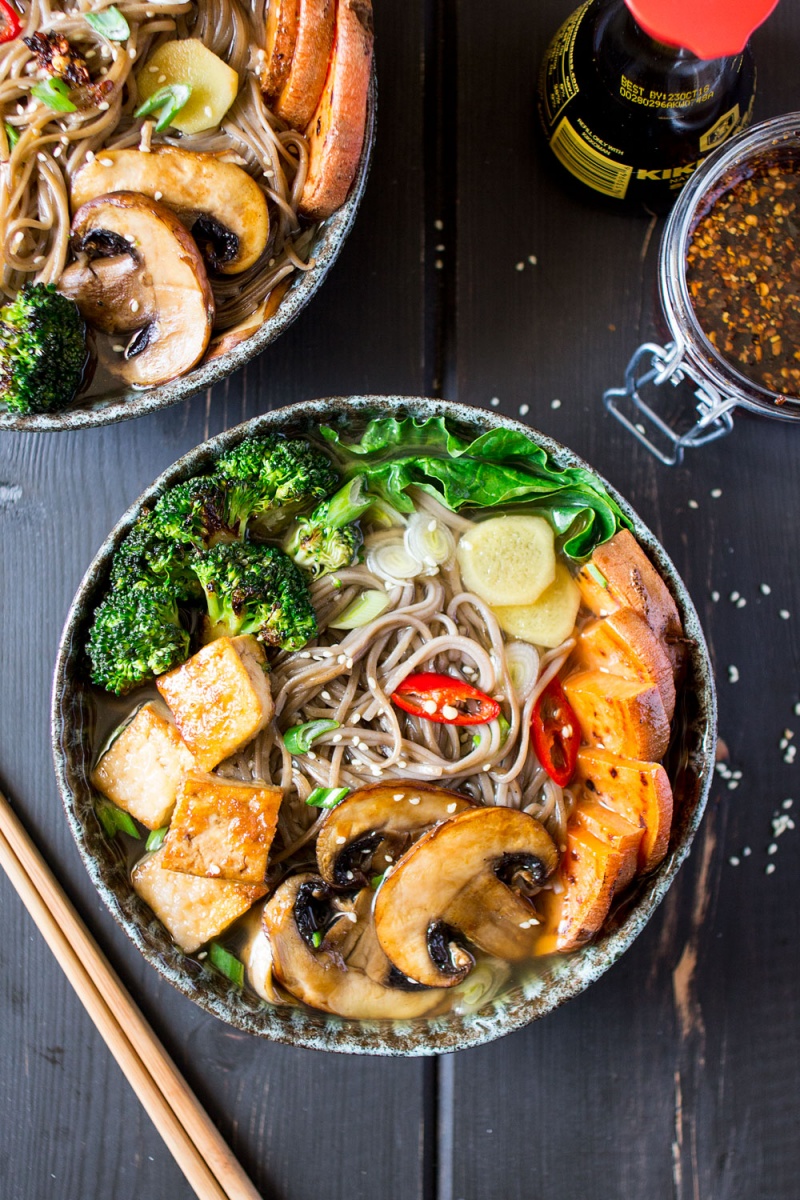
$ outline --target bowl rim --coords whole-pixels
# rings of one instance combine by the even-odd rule
[[[367,100],[367,116],[363,144],[356,174],[345,202],[332,216],[320,222],[314,268],[306,272],[296,272],[275,313],[250,336],[217,357],[199,364],[189,372],[160,386],[125,392],[121,399],[106,400],[99,397],[89,402],[89,407],[73,406],[55,413],[19,414],[0,409],[0,429],[21,432],[66,431],[110,425],[167,408],[213,386],[250,362],[281,335],[300,315],[319,290],[340,253],[354,223],[368,181],[375,139],[378,93],[374,57]]]
[[[480,1045],[521,1028],[563,1004],[595,981],[628,949],[658,907],[690,849],[705,808],[713,776],[717,721],[716,693],[710,658],[697,613],[678,571],[655,536],[617,490],[578,455],[543,433],[510,417],[459,403],[422,397],[368,395],[353,397],[335,397],[299,402],[256,416],[196,446],[160,474],[114,525],[91,562],[68,609],[54,667],[51,712],[51,738],[55,772],[68,823],[89,876],[116,921],[152,966],[189,999],[234,1027],[282,1043],[341,1052],[398,1056],[430,1055]],[[77,634],[94,592],[106,579],[110,557],[139,514],[141,507],[178,481],[206,469],[219,454],[247,436],[280,429],[284,425],[398,414],[398,409],[411,416],[446,416],[462,426],[483,429],[510,429],[533,438],[561,464],[586,468],[601,480],[632,524],[635,537],[647,550],[678,604],[698,685],[699,737],[695,768],[697,799],[680,838],[650,877],[620,926],[572,955],[562,957],[564,977],[549,981],[544,1001],[534,995],[510,995],[473,1015],[446,1014],[442,1017],[415,1021],[353,1021],[297,1008],[244,1007],[239,1012],[202,977],[201,990],[186,971],[170,970],[132,915],[125,911],[105,878],[101,863],[88,848],[86,831],[77,813],[70,779],[71,769],[65,741],[70,726],[61,699],[71,683],[72,660],[80,651]],[[257,1008],[259,1021],[251,1018]]]

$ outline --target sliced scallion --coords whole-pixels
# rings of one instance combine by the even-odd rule
[[[31,94],[38,100],[56,112],[68,113],[77,111],[77,107],[70,98],[70,91],[65,82],[59,78],[52,78],[37,84],[31,88]]]
[[[322,942],[324,935],[321,930],[316,930],[312,932],[311,937],[312,944],[315,948],[319,948]]]
[[[104,10],[96,12],[88,12],[83,14],[84,18],[93,30],[110,41],[122,42],[130,37],[130,27],[125,17],[116,6],[113,5]]]
[[[324,809],[331,809],[338,805],[349,793],[350,789],[346,787],[333,788],[317,787],[310,793],[305,802],[307,805]]]
[[[283,736],[286,748],[292,754],[307,753],[315,741],[325,734],[339,728],[339,722],[331,719],[318,719],[295,726],[286,731]]]
[[[220,943],[213,941],[209,944],[208,959],[216,969],[237,986],[241,987],[244,983],[245,968],[242,962],[223,947]]]
[[[104,801],[97,806],[97,814],[108,836],[113,837],[119,832],[123,832],[134,838],[139,838],[139,832],[131,816],[110,801]]]
[[[608,587],[608,582],[596,565],[591,562],[586,564],[586,569],[588,573],[601,587],[606,588]]]
[[[386,876],[386,872],[376,875],[372,876],[370,882],[371,886],[375,891],[380,886]]]
[[[170,827],[166,825],[150,832],[146,841],[146,851],[154,851],[160,848]]]
[[[162,132],[170,126],[174,119],[185,106],[191,96],[192,90],[191,85],[178,83],[163,87],[157,91],[135,110],[134,117],[138,118],[158,112],[160,116],[155,126],[155,132]]]
[[[362,627],[378,617],[389,607],[390,600],[385,592],[371,589],[365,591],[347,606],[337,618],[329,623],[332,628],[349,630]]]
[[[500,746],[502,747],[507,740],[511,726],[504,714],[501,712],[496,719],[500,730]],[[472,740],[475,747],[480,744],[481,738],[481,734],[473,734]]]
[[[19,141],[20,137],[20,132],[13,126],[8,123],[5,123],[4,127],[9,147],[12,151]]]

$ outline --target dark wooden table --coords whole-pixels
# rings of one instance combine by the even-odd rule
[[[800,731],[798,663],[800,612],[797,524],[800,430],[739,415],[733,435],[668,471],[639,448],[601,408],[601,390],[619,381],[632,348],[654,333],[657,224],[595,210],[566,197],[546,173],[534,136],[533,91],[538,60],[550,35],[570,10],[572,0],[378,2],[379,132],[371,180],[355,230],[322,293],[285,336],[259,360],[209,393],[149,418],[72,435],[5,435],[0,443],[2,674],[0,784],[7,790],[80,910],[267,1199],[306,1200],[534,1200],[557,1195],[579,1200],[794,1200],[800,1193],[796,1068],[800,1057],[797,832],[773,837],[772,819],[798,788],[798,766],[785,762],[780,740]],[[108,528],[156,474],[197,442],[268,408],[315,396],[366,392],[438,394],[524,418],[583,454],[629,498],[674,557],[702,617],[717,670],[721,734],[740,779],[718,780],[692,855],[646,932],[603,979],[551,1017],[500,1042],[437,1060],[367,1061],[251,1041],[192,1006],[140,959],[92,889],[64,821],[51,766],[48,725],[50,675],[59,633],[71,595]],[[7,882],[0,878],[0,1197],[5,1200],[177,1200],[191,1193]],[[800,10],[786,0],[755,39],[760,78],[757,118],[800,107]]]

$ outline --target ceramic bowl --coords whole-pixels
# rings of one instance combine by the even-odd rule
[[[114,423],[153,412],[184,400],[195,393],[209,388],[248,363],[283,333],[301,313],[318,291],[338,256],[354,222],[366,186],[374,141],[377,106],[377,83],[373,70],[368,102],[366,131],[359,166],[347,200],[331,217],[321,223],[317,238],[312,244],[311,255],[316,265],[311,271],[296,273],[275,314],[250,337],[220,356],[199,365],[186,374],[164,385],[143,390],[125,389],[80,401],[59,413],[22,415],[0,410],[0,430],[38,431],[74,430]]]
[[[675,815],[668,854],[656,872],[639,881],[613,915],[598,940],[573,954],[548,960],[543,973],[528,982],[510,987],[477,1013],[411,1021],[352,1021],[299,1008],[271,1008],[251,993],[237,990],[218,973],[178,951],[148,908],[133,891],[121,852],[105,835],[96,817],[94,796],[88,781],[91,757],[93,711],[89,693],[84,648],[92,612],[105,591],[112,555],[146,503],[151,505],[163,489],[209,468],[216,457],[245,437],[275,431],[299,436],[325,423],[357,427],[373,415],[443,415],[468,437],[502,426],[533,435],[560,464],[586,468],[587,464],[561,445],[514,420],[465,406],[421,398],[369,397],[320,399],[264,414],[197,447],[162,474],[117,523],[90,566],[70,607],[60,644],[55,672],[52,711],[52,739],[56,772],[69,823],[88,872],[109,909],[149,963],[195,1003],[239,1029],[277,1041],[308,1047],[365,1054],[426,1055],[484,1043],[524,1026],[585,989],[614,963],[641,931],[664,896],[688,851],[704,810],[715,760],[716,704],[712,672],[701,626],[687,590],[660,544],[629,505],[608,485],[675,598],[689,643],[689,668],[676,710],[673,739],[666,762],[675,795]]]

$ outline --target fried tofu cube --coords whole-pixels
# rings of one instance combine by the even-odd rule
[[[255,884],[263,881],[270,847],[275,833],[278,811],[282,797],[281,790],[263,783],[248,783],[195,772],[187,776],[180,786],[174,816],[164,843],[163,868],[193,875]]]
[[[157,829],[167,824],[174,808],[178,786],[183,776],[194,767],[194,759],[171,720],[152,703],[143,705],[102,756],[91,774],[91,783],[115,804],[150,829]]]
[[[209,771],[249,742],[268,724],[274,710],[269,683],[265,672],[266,662],[263,649],[254,637],[242,636],[234,638],[220,638],[212,641],[186,662],[156,680],[157,687],[172,712],[180,734],[192,753],[199,770]]]
[[[568,676],[563,683],[565,693],[578,719],[584,740],[591,746],[599,746],[627,758],[655,760],[662,758],[669,744],[670,726],[658,688],[653,685],[599,671],[582,671]]]
[[[208,879],[164,869],[162,862],[163,848],[143,859],[133,868],[132,881],[135,890],[165,927],[179,948],[190,954],[220,934],[267,892],[264,884],[246,884],[220,879]]]
[[[575,773],[571,785],[578,795],[590,793],[592,797],[643,829],[638,866],[639,871],[650,871],[665,857],[668,847],[673,811],[673,794],[667,774],[661,764],[623,758],[606,750],[584,747],[579,751]]]

